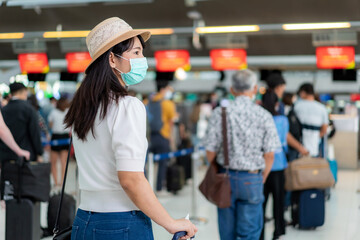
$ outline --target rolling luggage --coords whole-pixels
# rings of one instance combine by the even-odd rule
[[[64,229],[70,226],[72,226],[76,213],[76,202],[74,198],[70,195],[68,194],[64,194],[63,203],[60,216],[59,225],[59,229]],[[55,226],[56,218],[59,205],[61,196],[61,194],[56,194],[51,197],[49,201],[48,208],[47,218],[48,222],[48,230],[51,234],[52,233]]]
[[[299,228],[306,229],[314,229],[324,224],[325,216],[325,198],[323,190],[312,189],[310,190],[296,191],[292,192],[292,220],[293,226],[299,225]]]
[[[181,166],[174,164],[175,165],[170,165],[167,170],[167,191],[172,192],[175,194],[180,190],[181,190],[184,185],[185,181],[185,175],[184,168]]]
[[[33,202],[28,199],[24,199],[16,200],[18,199],[6,200],[6,227],[5,232],[6,240],[39,240],[41,236],[40,217],[40,202]]]
[[[337,182],[337,176],[338,168],[337,161],[335,160],[328,160],[329,166],[334,178],[335,181],[335,185]]]

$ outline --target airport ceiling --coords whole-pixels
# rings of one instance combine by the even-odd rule
[[[55,31],[60,24],[63,31],[78,30],[89,30],[101,21],[109,17],[116,16],[124,19],[134,28],[192,27],[194,23],[187,15],[189,11],[196,10],[201,14],[206,26],[244,25],[261,24],[307,23],[316,22],[327,22],[360,21],[360,0],[276,0],[272,1],[266,0],[255,0],[251,1],[239,0],[127,0],[117,1],[113,0],[109,3],[103,3],[107,0],[72,0],[73,4],[68,0],[0,0],[0,33],[19,32]],[[248,46],[248,55],[310,55],[315,53],[315,49],[312,44],[312,35],[308,32],[281,34],[277,33],[267,34],[247,34]],[[47,41],[47,52],[50,59],[57,59],[64,58],[64,54],[61,50],[59,41]],[[12,48],[12,42],[0,42],[0,60],[9,60],[18,58]],[[193,47],[189,48],[192,56],[208,56],[209,50],[206,46],[201,50],[197,50]],[[28,4],[32,2],[41,3],[36,5],[10,6],[18,4]],[[144,52],[149,56],[153,54],[151,47]],[[48,5],[60,1],[65,2],[65,5]],[[360,51],[360,47],[356,47],[356,54]],[[201,42],[206,41],[201,36]],[[358,43],[360,39],[357,32]],[[188,40],[191,42],[191,35]]]

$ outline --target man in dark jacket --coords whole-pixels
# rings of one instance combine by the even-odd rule
[[[33,108],[27,101],[27,88],[21,83],[14,83],[10,85],[10,91],[12,95],[12,98],[8,104],[2,110],[4,121],[10,130],[16,142],[21,148],[30,151],[30,161],[42,161],[43,148],[41,143],[40,130],[38,121],[38,117],[36,112]],[[17,155],[0,140],[0,160],[16,159]]]

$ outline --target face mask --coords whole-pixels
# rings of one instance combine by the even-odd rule
[[[169,90],[165,93],[164,98],[164,99],[168,100],[172,98],[173,94],[172,91]]]
[[[145,77],[148,67],[147,61],[145,57],[141,58],[127,59],[119,55],[115,54],[116,56],[124,59],[131,62],[130,63],[131,68],[130,72],[126,73],[121,72],[119,69],[115,68],[115,70],[116,70],[120,73],[123,80],[127,86],[132,85],[138,84],[138,83],[142,82]]]

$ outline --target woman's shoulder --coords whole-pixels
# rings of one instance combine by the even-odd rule
[[[276,115],[278,116],[273,116],[275,122],[286,123],[288,122],[288,118],[284,115]]]
[[[116,109],[121,109],[125,111],[128,109],[132,109],[142,111],[142,110],[145,111],[145,106],[142,101],[141,102],[138,98],[130,96],[125,96],[120,98],[119,98],[118,102],[113,101],[111,105],[111,108]]]

